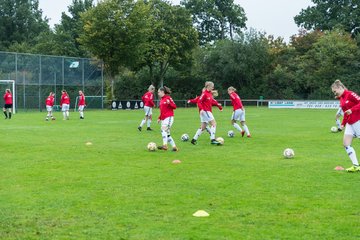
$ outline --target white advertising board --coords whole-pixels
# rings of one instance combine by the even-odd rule
[[[293,108],[312,109],[336,109],[340,107],[339,101],[299,101],[285,100],[287,101],[279,100],[275,100],[273,101],[269,101],[268,107],[271,108]]]

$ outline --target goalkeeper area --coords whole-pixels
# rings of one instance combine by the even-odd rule
[[[79,90],[82,90],[86,96],[92,96],[96,100],[90,101],[89,107],[93,106],[100,109],[104,108],[105,95],[104,76],[104,65],[102,61],[97,59],[41,55],[20,53],[4,52],[0,52],[0,79],[4,79],[0,83],[0,91],[4,92],[6,88],[12,89],[14,110],[19,111],[37,110],[42,111],[45,109],[45,101],[50,92],[55,93],[55,105],[59,105],[62,90],[66,90],[69,95],[71,102],[71,106],[74,106]]]

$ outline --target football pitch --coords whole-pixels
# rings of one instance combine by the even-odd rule
[[[252,138],[243,138],[236,131],[234,139],[227,137],[227,130],[235,130],[230,124],[231,108],[227,107],[222,113],[214,108],[214,115],[218,123],[217,134],[225,139],[224,146],[211,146],[208,133],[201,135],[196,146],[180,141],[180,136],[187,132],[191,138],[200,124],[197,108],[176,110],[172,133],[180,152],[147,151],[146,146],[149,142],[162,143],[159,127],[156,121],[159,109],[154,109],[153,131],[138,132],[137,128],[143,116],[143,110],[125,111],[85,111],[85,120],[80,120],[78,113],[70,112],[70,121],[63,121],[60,112],[55,113],[56,121],[44,121],[46,112],[19,112],[10,120],[0,120],[0,143],[0,239],[215,239],[359,239],[360,208],[358,207],[360,196],[359,186],[360,174],[333,170],[338,165],[349,167],[351,163],[342,146],[342,133],[330,133],[330,127],[334,125],[335,110],[315,110],[275,109],[246,107],[246,119]],[[292,148],[295,152],[294,159],[284,159],[282,153],[285,148]],[[205,210],[211,216],[200,218],[192,216],[198,210]],[[360,145],[355,139],[353,145],[360,157]],[[174,159],[182,160],[180,164],[171,164]]]

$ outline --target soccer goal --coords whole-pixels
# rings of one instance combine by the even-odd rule
[[[3,85],[5,85],[5,87],[3,91],[1,92],[5,93],[5,89],[10,89],[12,93],[13,100],[13,104],[12,111],[14,115],[16,113],[15,108],[16,104],[16,100],[15,85],[15,80],[0,80],[0,86]],[[3,88],[2,86],[1,88]]]
[[[104,105],[104,103],[106,96],[85,96],[85,98],[86,108],[101,109],[103,109]],[[77,111],[78,109],[79,96],[77,96],[76,99],[74,109],[74,111]]]

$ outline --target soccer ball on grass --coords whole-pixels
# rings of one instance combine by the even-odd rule
[[[283,153],[283,156],[288,159],[289,159],[293,158],[295,154],[293,149],[289,148],[286,148]]]
[[[230,136],[230,138],[234,137],[234,131],[233,130],[229,130],[227,134],[229,138]]]
[[[156,144],[154,142],[150,142],[149,144],[148,142],[147,149],[150,151],[155,151],[157,148]]]
[[[189,140],[189,135],[185,133],[185,135],[184,133],[181,137],[181,141],[185,142]]]
[[[220,143],[220,145],[223,145],[224,143],[224,139],[222,137],[218,137],[217,139],[216,137],[216,141]]]
[[[338,132],[338,128],[336,126],[332,126],[331,129],[330,129],[332,133],[334,133]]]

